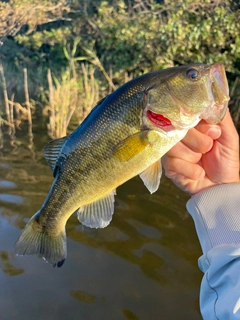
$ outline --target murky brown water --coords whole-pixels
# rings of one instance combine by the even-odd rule
[[[137,320],[179,319],[184,320],[201,319],[198,306],[199,286],[202,275],[197,266],[197,259],[201,253],[192,220],[186,212],[185,205],[188,197],[177,189],[168,179],[162,179],[161,186],[157,193],[150,195],[138,176],[117,189],[115,212],[111,224],[106,229],[94,230],[81,226],[74,215],[67,224],[68,246],[68,257],[62,268],[54,269],[38,257],[15,257],[13,251],[13,245],[28,220],[40,207],[52,182],[52,173],[43,159],[42,148],[49,139],[44,129],[38,131],[34,133],[33,150],[28,149],[29,141],[26,131],[17,132],[17,139],[12,146],[8,136],[4,136],[0,165],[0,320],[52,319],[89,320],[122,320],[126,319]]]

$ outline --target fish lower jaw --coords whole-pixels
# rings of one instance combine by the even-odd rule
[[[180,124],[176,122],[177,123],[173,123],[174,125],[175,130],[188,130],[192,128],[198,124],[200,120],[200,118],[198,118],[198,119],[190,124],[186,125],[185,123],[184,126],[181,122]]]
[[[200,118],[205,120],[207,123],[212,124],[218,124],[224,117],[226,113],[227,109],[228,101],[226,101],[226,102],[222,104],[218,104],[214,102],[211,107],[212,108],[207,109],[203,114],[201,114]]]
[[[172,124],[175,128],[177,130],[188,130],[194,127],[200,122],[201,118],[201,113],[192,114],[191,116],[187,116],[180,113],[179,115],[179,119],[177,120],[172,120]]]

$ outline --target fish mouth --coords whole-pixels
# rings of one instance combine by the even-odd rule
[[[208,123],[212,124],[216,124],[220,122],[224,117],[226,113],[228,104],[229,99],[230,101],[229,93],[229,89],[227,80],[224,67],[221,63],[216,63],[211,66],[211,76],[212,80],[210,89],[211,91],[212,101],[212,105],[201,115],[201,119],[205,119]]]
[[[147,110],[146,115],[149,120],[157,127],[161,129],[166,132],[170,131],[176,128],[172,125],[172,124],[170,120],[161,114],[156,113],[150,110]]]

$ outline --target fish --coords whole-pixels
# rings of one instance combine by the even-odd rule
[[[162,172],[161,157],[186,135],[187,131],[203,119],[212,124],[216,124],[222,120],[226,112],[229,99],[229,89],[224,67],[220,62],[210,65],[198,63],[194,63],[189,65],[169,68],[164,70],[146,73],[126,83],[100,101],[96,105],[80,125],[68,136],[50,141],[44,148],[44,154],[47,162],[52,170],[54,179],[48,194],[41,208],[32,216],[15,244],[15,255],[27,255],[40,254],[44,260],[54,267],[61,267],[67,256],[67,247],[65,226],[70,216],[76,212],[79,221],[85,226],[93,228],[104,228],[109,224],[113,217],[116,188],[135,176],[139,175],[145,185],[151,193],[155,192],[159,186]]]

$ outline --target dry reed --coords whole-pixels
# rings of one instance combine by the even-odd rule
[[[61,82],[54,78],[54,86],[53,83],[51,71],[49,68],[47,77],[48,79],[49,92],[48,95],[49,105],[45,109],[48,113],[49,117],[48,130],[50,137],[55,138],[61,137],[67,135],[67,128],[74,112],[76,108],[78,97],[78,91],[75,80],[70,78],[69,72],[62,76]]]
[[[72,76],[69,68],[62,76],[60,81],[55,78],[52,78],[51,70],[49,68],[47,77],[49,89],[48,94],[48,105],[45,109],[49,115],[48,132],[51,138],[56,138],[64,136],[67,134],[67,129],[74,113],[78,123],[80,123],[84,119],[91,109],[99,99],[99,87],[94,75],[94,67],[90,65],[86,65],[82,63],[81,66],[81,72],[78,78],[76,73]]]

